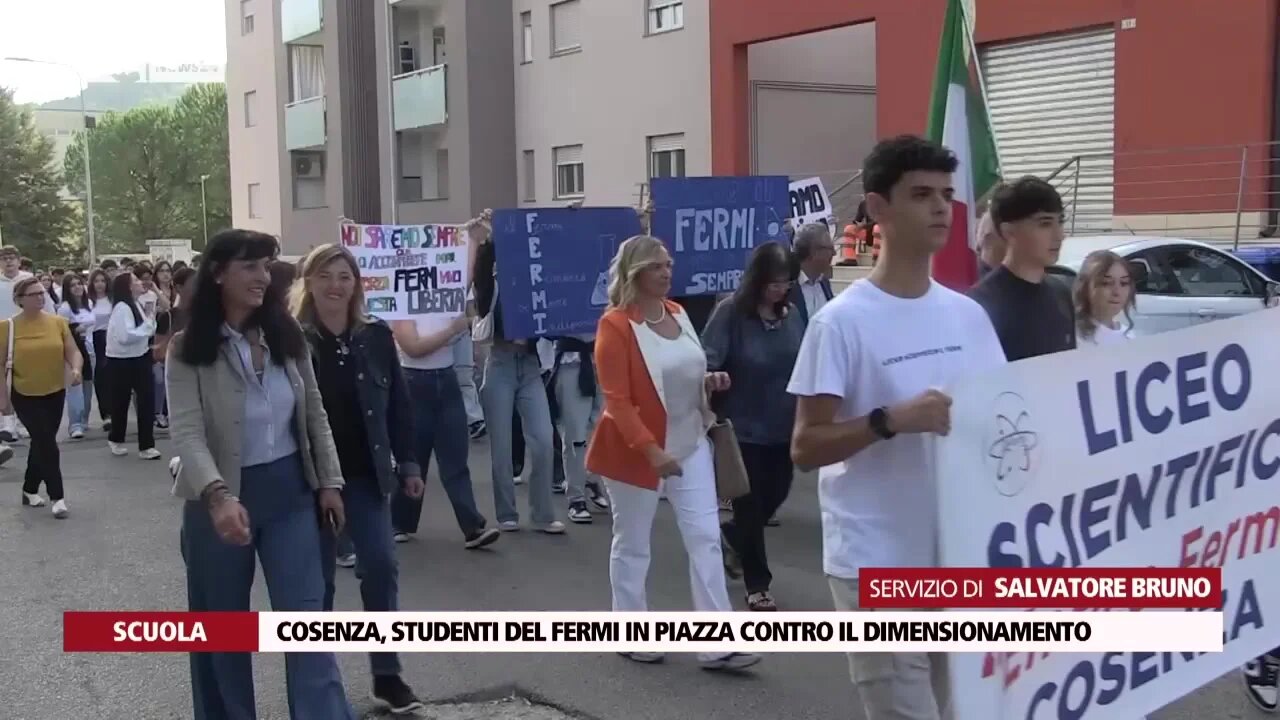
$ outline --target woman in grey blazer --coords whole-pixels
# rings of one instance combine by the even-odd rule
[[[172,437],[183,466],[173,489],[184,500],[181,546],[187,569],[188,604],[191,611],[248,611],[256,557],[261,563],[274,611],[323,611],[324,584],[321,566],[321,532],[337,533],[343,524],[342,475],[333,439],[303,334],[271,286],[268,265],[278,252],[278,242],[271,236],[247,230],[226,230],[211,239],[197,274],[187,327],[171,341],[166,366]],[[190,666],[196,719],[256,717],[250,654],[245,653],[192,653]],[[291,718],[298,720],[350,720],[354,719],[333,654],[286,654],[286,679]]]

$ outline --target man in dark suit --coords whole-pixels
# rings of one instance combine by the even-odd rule
[[[826,225],[821,223],[811,223],[800,228],[795,235],[793,253],[799,268],[798,276],[789,293],[789,300],[797,309],[806,325],[810,318],[834,296],[830,280],[835,252],[833,240]]]

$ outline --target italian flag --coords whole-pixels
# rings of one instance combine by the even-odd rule
[[[976,57],[971,59],[962,0],[948,0],[932,92],[927,137],[946,146],[957,155],[960,162],[954,178],[955,193],[951,233],[946,245],[933,258],[933,277],[941,283],[956,290],[964,291],[976,282],[978,273],[975,211],[978,201],[994,188],[1000,179],[995,145],[987,111],[977,81]]]

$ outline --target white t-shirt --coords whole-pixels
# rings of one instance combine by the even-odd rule
[[[9,278],[0,273],[0,319],[8,319],[17,313],[19,309],[13,295],[14,285],[21,280],[32,277],[32,274],[24,271],[19,271],[15,277]]]
[[[935,282],[921,298],[907,299],[889,295],[868,280],[859,280],[831,301],[810,321],[787,391],[800,397],[827,395],[843,398],[835,419],[841,422],[865,416],[876,408],[907,401],[932,388],[947,391],[960,377],[1004,364],[1004,353],[986,312],[976,302]],[[932,435],[911,434],[875,443],[849,459],[820,469],[819,498],[823,530],[824,569],[827,574],[846,579],[856,578],[861,567],[924,567],[937,565],[936,490],[932,481]]]
[[[107,330],[110,317],[113,309],[113,305],[107,298],[103,297],[94,301],[93,309],[94,321],[93,332]]]
[[[156,313],[156,309],[159,298],[158,293],[153,290],[147,290],[138,296],[136,303],[140,311],[144,314],[154,316]]]
[[[1116,328],[1098,324],[1092,336],[1086,337],[1077,330],[1077,347],[1098,346],[1102,347],[1122,344],[1132,339],[1132,330],[1128,325],[1120,324]]]
[[[424,356],[418,357],[410,357],[401,350],[400,355],[402,367],[421,370],[436,370],[454,367],[454,353],[451,340],[435,351]],[[435,314],[418,317],[414,320],[419,337],[424,337],[437,334],[444,330],[453,322],[453,318]]]
[[[657,365],[653,370],[661,374],[667,419],[666,436],[664,451],[676,461],[682,461],[692,455],[705,433],[701,409],[707,365],[705,352],[695,337],[684,331],[672,340],[655,333],[646,323],[636,331],[651,335],[658,351],[655,357],[645,359]]]

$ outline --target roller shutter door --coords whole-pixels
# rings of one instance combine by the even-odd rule
[[[984,46],[981,55],[993,130],[1006,180],[1028,175],[1046,177],[1076,155],[1084,155],[1078,175],[1074,166],[1054,180],[1076,218],[1075,232],[1110,229],[1113,211],[1115,32],[1111,29],[1065,34]]]

